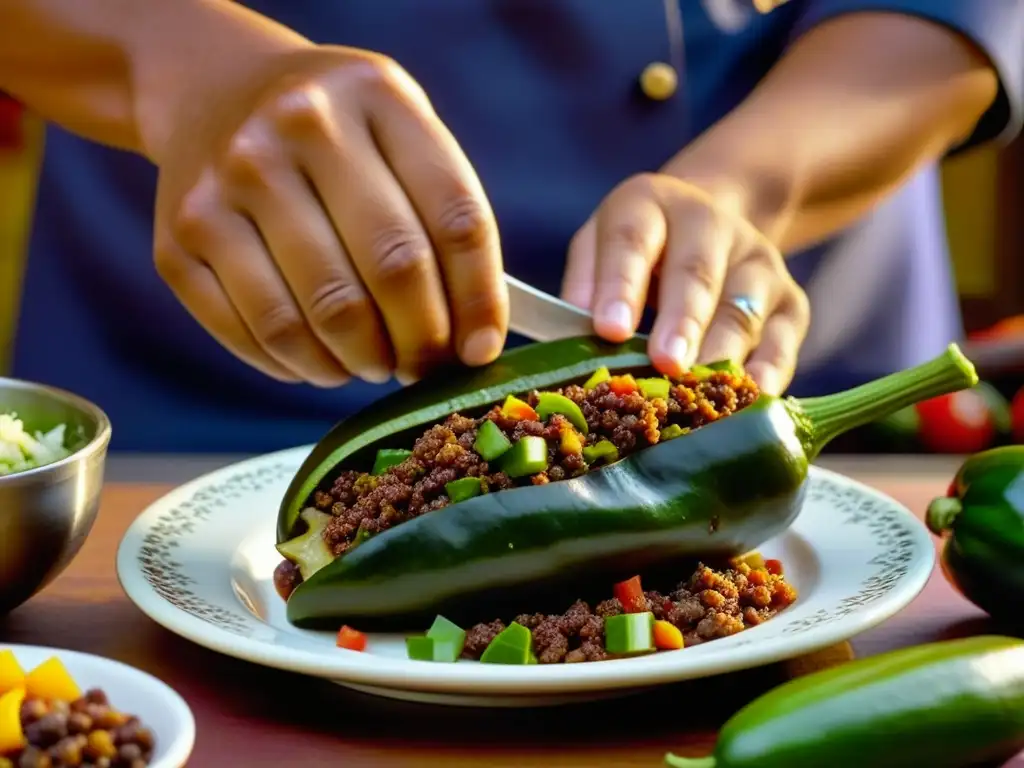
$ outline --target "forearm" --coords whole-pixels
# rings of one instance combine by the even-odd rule
[[[228,0],[4,0],[0,5],[0,88],[12,94],[46,118],[92,140],[137,152],[157,161],[174,117],[178,119],[207,92],[238,84],[276,54],[309,44],[302,37]]]
[[[853,223],[922,166],[937,159],[967,135],[997,95],[998,79],[985,56],[957,33],[917,18],[878,13],[860,13],[838,18],[805,34],[745,102],[670,162],[665,171],[702,184],[722,196],[788,254],[811,245]]]

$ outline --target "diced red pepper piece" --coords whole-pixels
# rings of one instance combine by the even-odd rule
[[[653,638],[655,647],[659,650],[677,650],[684,648],[684,640],[681,632],[675,625],[663,620],[658,620],[654,622],[653,631]]]
[[[629,373],[624,375],[612,376],[609,381],[609,388],[615,395],[623,396],[635,393],[639,391],[639,387],[634,377]]]
[[[765,562],[765,570],[774,575],[783,575],[783,565],[781,561],[777,559],[767,559]]]
[[[647,602],[642,589],[640,578],[638,575],[619,583],[614,586],[614,595],[619,601],[622,606],[625,613],[640,613],[648,611]]]
[[[363,633],[353,629],[346,625],[339,630],[336,643],[337,647],[349,650],[361,652],[365,650],[367,643],[367,636]]]
[[[519,420],[534,421],[539,421],[539,417],[536,411],[526,402],[511,395],[507,397],[502,409],[502,413],[507,417]]]

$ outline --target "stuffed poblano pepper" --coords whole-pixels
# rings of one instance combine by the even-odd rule
[[[1022,624],[1020,609],[1024,602],[1024,446],[1015,445],[997,448],[975,454],[964,461],[951,483],[947,496],[934,499],[927,509],[926,522],[933,534],[944,538],[941,562],[944,573],[953,586],[972,602],[995,618],[1010,622],[1018,626]]]
[[[365,629],[422,629],[439,613],[463,625],[524,611],[555,611],[605,585],[638,573],[652,574],[688,558],[729,558],[750,551],[788,527],[800,510],[809,463],[836,435],[917,401],[975,384],[975,370],[954,345],[933,361],[840,394],[801,400],[765,396],[739,366],[727,363],[698,367],[671,381],[653,371],[641,339],[617,347],[581,337],[511,350],[489,367],[444,372],[381,401],[335,427],[314,450],[296,476],[280,508],[278,549],[298,575],[288,576],[288,619],[302,626],[349,624]]]

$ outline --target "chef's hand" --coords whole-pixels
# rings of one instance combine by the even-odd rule
[[[692,364],[729,358],[745,364],[749,374],[768,392],[779,393],[790,383],[810,319],[807,297],[788,272],[780,252],[747,221],[724,207],[699,187],[668,175],[647,174],[633,177],[613,190],[571,242],[562,293],[564,299],[595,313],[595,332],[611,341],[624,341],[634,334],[645,304],[658,307],[648,352],[658,370],[676,376]]]
[[[380,383],[395,373],[404,382],[420,377],[432,364],[458,356],[465,364],[485,364],[500,354],[507,330],[507,304],[495,219],[474,170],[416,82],[393,61],[374,53],[342,47],[309,46],[254,75],[249,88],[220,94],[195,110],[203,116],[177,127],[160,164],[154,255],[158,272],[197,321],[238,357],[277,379],[337,387],[353,376]]]

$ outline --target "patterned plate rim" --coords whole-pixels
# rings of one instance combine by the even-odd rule
[[[655,685],[765,665],[818,650],[864,632],[896,614],[920,593],[934,569],[935,553],[928,532],[905,506],[879,491],[831,470],[812,466],[807,501],[816,496],[834,503],[845,523],[864,524],[873,514],[875,518],[866,527],[882,549],[867,562],[875,569],[854,592],[787,626],[784,643],[778,635],[761,642],[747,633],[717,641],[730,647],[693,664],[672,653],[592,664],[556,665],[524,668],[459,664],[441,665],[377,655],[370,664],[364,654],[339,650],[326,655],[322,646],[314,649],[298,635],[275,635],[295,642],[269,642],[258,635],[268,626],[238,604],[235,610],[213,605],[187,588],[192,578],[178,571],[176,536],[192,532],[194,525],[228,504],[223,497],[269,486],[291,476],[313,446],[301,446],[247,459],[203,475],[174,489],[149,505],[130,525],[117,548],[116,565],[118,578],[128,598],[150,618],[172,632],[212,650],[269,667],[346,682],[408,691],[501,694],[582,692]],[[240,541],[229,544],[232,555]],[[224,562],[226,580],[231,565]]]

